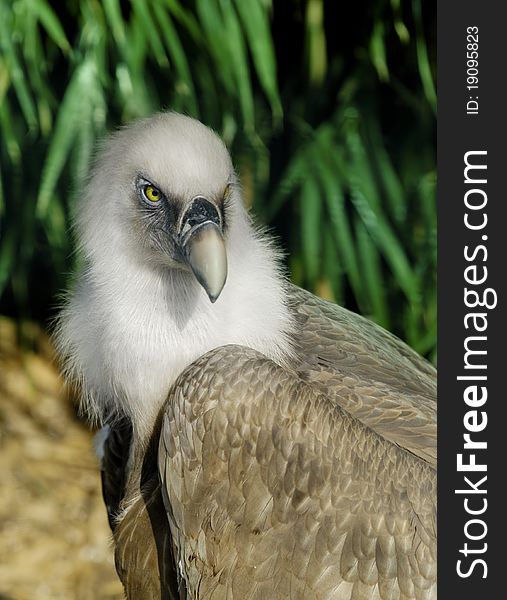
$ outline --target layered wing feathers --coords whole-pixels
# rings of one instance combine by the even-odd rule
[[[188,368],[173,389],[165,409],[159,451],[159,468],[180,574],[185,580],[190,598],[310,598],[406,600],[434,598],[435,589],[435,469],[410,451],[403,450],[340,407],[351,400],[342,398],[340,390],[360,396],[358,389],[333,387],[328,395],[320,394],[312,379],[308,384],[255,351],[242,347],[225,346],[207,354]],[[371,393],[383,398],[371,383]]]
[[[301,289],[291,286],[289,296],[297,323],[298,334],[295,341],[298,358],[296,365],[297,375],[325,395],[330,401],[347,410],[354,417],[394,444],[402,447],[436,466],[437,433],[436,428],[436,372],[433,366],[393,335],[366,319],[337,305],[326,302]]]

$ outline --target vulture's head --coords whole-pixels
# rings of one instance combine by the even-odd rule
[[[185,367],[208,351],[226,344],[239,344],[254,348],[281,363],[290,351],[292,323],[285,300],[285,290],[277,253],[268,237],[254,227],[242,201],[242,196],[227,148],[215,133],[196,120],[167,111],[133,123],[108,136],[96,156],[94,166],[75,207],[76,235],[84,266],[60,314],[54,339],[68,380],[77,382],[82,390],[80,402],[87,414],[103,423],[120,414],[127,414],[139,432],[148,433],[172,383]]]
[[[79,212],[77,222],[80,238],[86,254],[93,260],[111,260],[118,250],[129,255],[133,261],[141,261],[156,268],[168,268],[191,272],[202,286],[212,303],[218,298],[226,281],[227,273],[226,239],[228,234],[228,222],[234,211],[234,204],[242,204],[235,186],[235,175],[229,155],[222,141],[209,129],[196,120],[174,113],[161,113],[154,117],[136,122],[112,135],[98,154],[88,187],[86,201]]]

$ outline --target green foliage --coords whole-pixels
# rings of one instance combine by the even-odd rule
[[[217,130],[229,146],[243,181],[246,199],[263,221],[272,226],[287,249],[289,268],[295,282],[365,314],[403,337],[420,352],[434,358],[436,334],[435,88],[434,83],[434,15],[423,13],[420,0],[381,0],[344,9],[342,3],[320,0],[129,0],[92,0],[52,2],[45,0],[0,0],[0,289],[3,311],[45,318],[73,266],[70,217],[77,188],[88,169],[95,144],[108,128],[167,107],[196,117]]]

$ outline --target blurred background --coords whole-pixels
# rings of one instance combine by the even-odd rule
[[[46,331],[76,263],[70,229],[71,215],[82,179],[86,176],[97,140],[113,127],[164,108],[192,115],[217,131],[227,143],[243,184],[246,201],[259,220],[269,226],[285,252],[288,272],[295,283],[371,318],[406,341],[429,360],[436,361],[436,91],[436,3],[419,0],[376,0],[348,3],[326,0],[0,0],[0,487],[0,599],[120,598],[121,590],[115,576],[90,433],[78,419],[58,377]]]

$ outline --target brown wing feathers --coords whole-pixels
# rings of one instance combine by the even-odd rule
[[[296,339],[299,357],[296,366],[298,376],[364,423],[388,440],[408,450],[436,466],[436,371],[431,365],[393,335],[367,320],[336,305],[320,300],[307,292],[291,286],[290,297],[294,313],[299,322],[299,334]]]
[[[430,598],[435,578],[434,469],[409,452],[403,452],[258,353],[241,347],[225,347],[205,356],[188,369],[172,393],[164,414],[158,466],[171,504],[170,522],[178,560],[182,562],[191,598],[260,598],[267,593],[270,598],[383,598]]]

